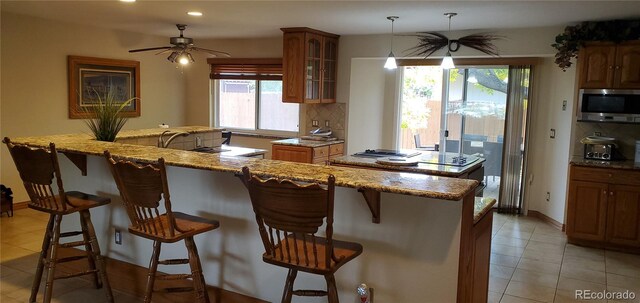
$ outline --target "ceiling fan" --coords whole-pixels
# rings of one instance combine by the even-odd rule
[[[184,65],[191,63],[195,61],[191,53],[193,51],[203,52],[213,56],[219,56],[230,57],[230,54],[225,52],[201,48],[194,46],[194,40],[191,38],[183,36],[183,32],[186,28],[187,25],[183,24],[176,24],[176,26],[180,32],[179,37],[170,37],[170,43],[173,46],[167,46],[146,48],[129,50],[130,53],[158,50],[162,50],[155,55],[171,52],[171,53],[167,58],[170,62],[177,63]]]

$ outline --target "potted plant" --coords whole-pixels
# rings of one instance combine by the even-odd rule
[[[84,120],[84,121],[93,134],[96,140],[101,141],[107,141],[111,142],[115,141],[117,135],[127,121],[129,119],[121,115],[122,110],[137,98],[131,98],[127,100],[123,100],[113,89],[108,89],[103,95],[94,90],[97,101],[96,105],[84,110],[93,116],[92,117]]]

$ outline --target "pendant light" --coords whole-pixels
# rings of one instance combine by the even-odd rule
[[[394,26],[394,21],[400,17],[396,16],[388,16],[387,19],[391,21],[391,43],[390,52],[388,57],[385,63],[384,68],[389,69],[396,69],[397,67],[395,56],[393,52],[393,46]]]
[[[451,69],[455,68],[454,62],[453,62],[450,51],[451,43],[450,41],[447,41],[447,52],[445,56],[442,61],[441,66],[442,69]],[[457,13],[445,13],[444,15],[448,17],[448,33],[450,37],[451,23],[451,19],[452,17],[457,15]]]

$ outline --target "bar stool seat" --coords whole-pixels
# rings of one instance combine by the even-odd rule
[[[144,228],[131,226],[129,229],[130,233],[149,239],[154,240],[161,237],[165,243],[173,243],[198,234],[213,230],[219,227],[219,222],[214,220],[210,220],[200,217],[178,212],[173,212],[176,226],[176,233],[172,236],[170,235],[169,228],[169,218],[165,213],[159,217],[149,221],[147,224],[152,227],[152,229],[158,230],[159,235],[151,235],[145,232]],[[185,232],[180,232],[181,230]]]
[[[42,277],[46,274],[46,281],[43,302],[49,303],[52,299],[55,280],[71,278],[86,275],[93,275],[94,287],[99,288],[104,288],[108,303],[113,301],[113,297],[106,271],[105,264],[102,257],[89,210],[93,208],[109,204],[111,200],[107,198],[75,191],[65,191],[62,180],[55,145],[51,142],[48,150],[43,148],[33,148],[23,145],[13,144],[8,137],[2,141],[7,145],[30,199],[27,207],[50,214],[46,229],[33,283],[29,302],[36,302],[37,295]],[[84,258],[88,260],[89,270],[60,275],[56,273],[56,268],[59,263],[75,261]],[[81,231],[61,232],[61,223],[63,216],[79,212]],[[86,255],[58,258],[58,249],[63,248],[79,247],[84,246]],[[60,243],[60,238],[82,236],[82,240],[64,243]],[[58,195],[54,193],[52,186],[54,178],[56,180]],[[45,265],[47,269],[45,274]]]
[[[340,267],[358,256],[364,248],[358,243],[336,240],[332,240],[333,244],[333,253],[337,261],[332,259],[328,267],[324,261],[326,258],[326,245],[327,239],[323,237],[316,237],[316,244],[317,254],[313,255],[313,243],[307,242],[289,236],[275,246],[275,253],[272,257],[269,253],[263,253],[263,261],[267,263],[279,266],[291,268],[295,268],[302,271],[319,274],[333,273]],[[285,261],[287,256],[294,256],[301,250],[307,252],[307,257],[300,257],[305,261],[292,263]],[[282,252],[279,247],[283,248]]]
[[[77,191],[69,191],[65,193],[67,200],[67,208],[63,210],[62,205],[62,200],[59,195],[53,196],[52,209],[47,208],[36,205],[29,205],[29,208],[49,213],[65,215],[109,204],[111,202],[109,198],[102,197]]]

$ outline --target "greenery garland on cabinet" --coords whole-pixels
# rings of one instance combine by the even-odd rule
[[[555,56],[555,63],[564,71],[572,65],[571,59],[577,57],[579,49],[584,46],[584,42],[595,41],[611,41],[617,43],[627,40],[635,40],[640,39],[640,19],[633,19],[629,20],[591,21],[583,22],[574,26],[567,26],[562,34],[556,35],[555,42],[552,46],[558,50]]]

